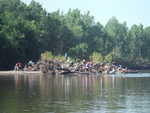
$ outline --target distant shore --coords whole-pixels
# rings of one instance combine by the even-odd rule
[[[10,70],[8,71],[0,71],[0,75],[16,75],[29,74],[42,74],[42,72],[40,71],[16,71]]]

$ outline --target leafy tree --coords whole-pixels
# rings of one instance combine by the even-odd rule
[[[129,40],[128,38],[129,47],[128,45],[130,52],[129,51],[130,59],[132,59],[136,60],[141,57],[141,48],[143,45],[143,40],[142,42],[143,38],[143,26],[141,25],[137,26],[139,25],[133,25],[130,30],[128,35],[130,36],[128,36]]]
[[[81,43],[77,45],[69,50],[70,55],[74,57],[81,58],[81,59],[84,58],[88,58],[87,54],[88,46],[86,43]]]
[[[108,22],[105,27],[106,31],[108,34],[108,35],[111,39],[112,45],[112,49],[114,57],[121,57],[122,49],[124,48],[123,45],[124,47],[124,42],[127,35],[127,30],[128,28],[126,27],[126,23],[120,24],[118,20],[114,17],[112,17]]]
[[[59,10],[51,13],[49,13],[44,9],[43,9],[42,5],[37,2],[32,0],[30,4],[28,5],[19,0],[0,0],[0,55],[0,69],[4,69],[11,68],[12,70],[14,64],[19,61],[24,62],[33,59],[36,61],[40,58],[40,54],[50,50],[53,56],[61,56],[57,59],[63,59],[62,55],[66,52],[72,57],[82,58],[86,58],[88,59],[90,55],[92,59],[93,58],[100,58],[96,56],[105,56],[105,60],[109,61],[114,60],[120,59],[123,61],[129,62],[131,61],[137,64],[148,63],[150,62],[150,27],[144,28],[142,24],[140,25],[133,25],[129,30],[125,22],[121,23],[114,17],[109,20],[105,26],[101,25],[100,22],[95,22],[94,17],[88,12],[83,13],[78,9],[71,9],[66,13],[60,12]]]

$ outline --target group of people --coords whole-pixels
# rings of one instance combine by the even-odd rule
[[[128,70],[126,66],[125,68],[120,65],[108,64],[102,64],[99,69],[99,71],[105,74],[111,74],[120,73],[124,73],[128,72]]]
[[[27,71],[32,71],[44,69],[47,69],[47,73],[49,69],[51,71],[56,71],[56,70],[61,72],[62,71],[67,70],[69,72],[80,72],[93,73],[97,72],[95,73],[109,74],[122,73],[126,73],[130,71],[126,68],[123,68],[121,65],[112,63],[94,63],[91,61],[87,61],[83,59],[82,61],[78,61],[74,62],[68,59],[64,62],[63,62],[52,60],[45,62],[41,62],[36,64],[32,61],[31,60],[26,64],[23,65],[23,64],[19,62],[17,63],[16,64],[14,68],[15,71],[20,71],[18,70]],[[66,65],[67,64],[69,65]]]
[[[24,64],[20,62],[17,62],[14,67],[14,70],[17,71],[29,71],[33,70],[34,65],[35,63],[34,62],[30,60],[27,64]]]
[[[91,61],[81,60],[83,61],[75,62],[76,63],[71,63],[71,66],[74,67],[75,67],[76,71],[83,72],[97,72],[105,74],[110,74],[121,73],[125,73],[129,71],[127,68],[128,67],[121,67],[123,66],[119,64],[107,63],[96,63],[96,64]]]

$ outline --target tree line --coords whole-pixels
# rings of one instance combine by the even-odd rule
[[[17,61],[24,62],[31,60],[38,60],[44,51],[49,51],[56,55],[63,55],[66,53],[73,58],[87,59],[94,53],[98,53],[102,56],[106,56],[111,55],[113,60],[117,60],[118,59],[125,62],[144,63],[148,63],[150,60],[150,27],[144,27],[142,24],[138,25],[133,25],[129,29],[126,22],[120,23],[114,16],[107,22],[105,26],[100,23],[95,21],[93,16],[88,12],[83,13],[78,9],[71,9],[66,13],[59,11],[48,13],[39,3],[32,0],[30,4],[28,5],[23,2],[19,0],[0,0],[0,69],[4,69],[11,68]]]

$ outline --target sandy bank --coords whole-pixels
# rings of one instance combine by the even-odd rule
[[[42,72],[40,71],[0,71],[0,75],[10,75],[23,74],[42,74]]]

